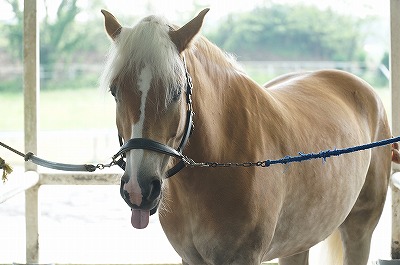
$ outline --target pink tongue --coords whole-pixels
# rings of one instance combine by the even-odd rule
[[[141,229],[146,228],[149,222],[150,211],[148,210],[132,209],[131,223],[134,228]]]

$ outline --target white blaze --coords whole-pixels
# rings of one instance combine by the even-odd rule
[[[141,201],[141,190],[137,178],[138,171],[143,158],[143,150],[138,149],[127,152],[127,158],[126,173],[130,178],[129,182],[125,184],[124,189],[132,196],[130,197],[135,197],[135,204],[140,205]],[[143,127],[145,116],[145,108],[148,92],[149,92],[152,78],[151,67],[145,66],[140,73],[138,80],[138,89],[141,93],[140,114],[139,121],[133,125],[131,138],[143,138]]]
[[[142,70],[139,76],[138,81],[138,89],[141,93],[140,115],[140,117],[138,123],[133,125],[133,128],[131,138],[142,138],[144,120],[145,116],[145,108],[148,92],[149,92],[152,78],[152,75],[150,67],[146,66],[142,69]]]

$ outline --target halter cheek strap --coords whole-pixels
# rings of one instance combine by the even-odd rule
[[[113,157],[113,161],[125,171],[126,163],[124,159],[126,152],[136,149],[143,149],[152,151],[160,153],[180,159],[180,160],[177,164],[167,171],[166,178],[172,177],[186,166],[185,157],[182,153],[194,128],[193,119],[194,114],[192,104],[192,92],[193,88],[192,79],[187,70],[186,64],[183,58],[187,83],[186,90],[186,98],[187,108],[186,121],[185,125],[184,134],[179,145],[177,149],[175,149],[169,146],[150,139],[142,138],[133,138],[124,143],[122,138],[123,137],[119,136],[119,140],[121,148]]]

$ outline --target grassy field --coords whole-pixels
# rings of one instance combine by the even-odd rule
[[[82,129],[94,129],[113,128],[115,125],[115,103],[111,95],[95,88],[82,88],[84,89],[65,90],[45,91],[40,93],[39,112],[39,128],[42,130],[59,130]],[[0,96],[0,111],[1,115],[0,128],[0,132],[9,131],[23,131],[24,116],[23,93],[2,93]]]
[[[40,110],[39,117],[39,126],[40,130],[65,130],[88,129],[103,129],[115,127],[115,103],[111,95],[95,88],[84,88],[82,89],[46,91],[41,92],[39,106]],[[11,131],[23,131],[24,116],[23,93],[2,93],[0,96],[0,132]],[[388,110],[390,107],[390,91],[387,87],[376,90],[381,97]]]

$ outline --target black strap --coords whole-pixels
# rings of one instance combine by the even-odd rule
[[[166,178],[170,178],[171,177],[177,173],[181,170],[186,167],[186,165],[184,161],[182,160],[180,160],[177,164],[167,171],[167,173]]]
[[[152,140],[144,138],[133,138],[126,142],[121,148],[118,153],[113,156],[115,163],[121,168],[125,171],[126,163],[122,155],[128,151],[134,149],[144,149],[154,151],[181,159],[184,158],[182,154],[176,150],[168,146]],[[184,161],[180,160],[177,164],[167,171],[166,179],[174,175],[184,168],[186,165]],[[117,160],[114,159],[121,157]]]
[[[0,146],[1,146],[18,155],[24,158],[25,161],[30,161],[35,164],[45,167],[58,170],[67,171],[85,171],[92,172],[96,170],[96,169],[100,167],[100,165],[96,166],[97,165],[85,164],[68,164],[55,162],[43,159],[38,157],[34,154],[31,152],[27,152],[29,153],[25,154],[9,146],[2,142],[0,142]],[[102,163],[101,167],[107,166],[111,166],[111,164],[103,165]]]
[[[160,153],[178,158],[182,158],[183,156],[181,153],[174,149],[173,148],[161,143],[154,141],[150,139],[142,138],[134,138],[127,141],[114,156],[113,158],[116,158],[120,156],[130,150],[135,149],[144,149]]]
[[[94,165],[88,164],[68,164],[50,161],[40,158],[36,156],[32,153],[28,153],[25,158],[26,161],[30,161],[37,165],[42,166],[48,168],[65,171],[84,171],[93,172],[98,168]]]
[[[126,163],[122,155],[126,152],[133,149],[144,149],[153,151],[157,152],[176,157],[182,159],[183,155],[176,150],[168,146],[152,140],[143,138],[135,138],[131,139],[123,145],[118,153],[114,155],[113,160],[114,158],[115,164],[124,170],[126,167]],[[184,161],[180,160],[177,164],[167,171],[166,179],[174,175],[184,168],[186,165]],[[117,160],[115,160],[117,157],[121,157]]]
[[[187,143],[188,140],[191,135],[192,131],[194,127],[193,122],[193,117],[194,113],[192,110],[188,110],[187,113],[187,117],[185,127],[184,135],[178,148],[177,149],[178,152],[182,152]]]

